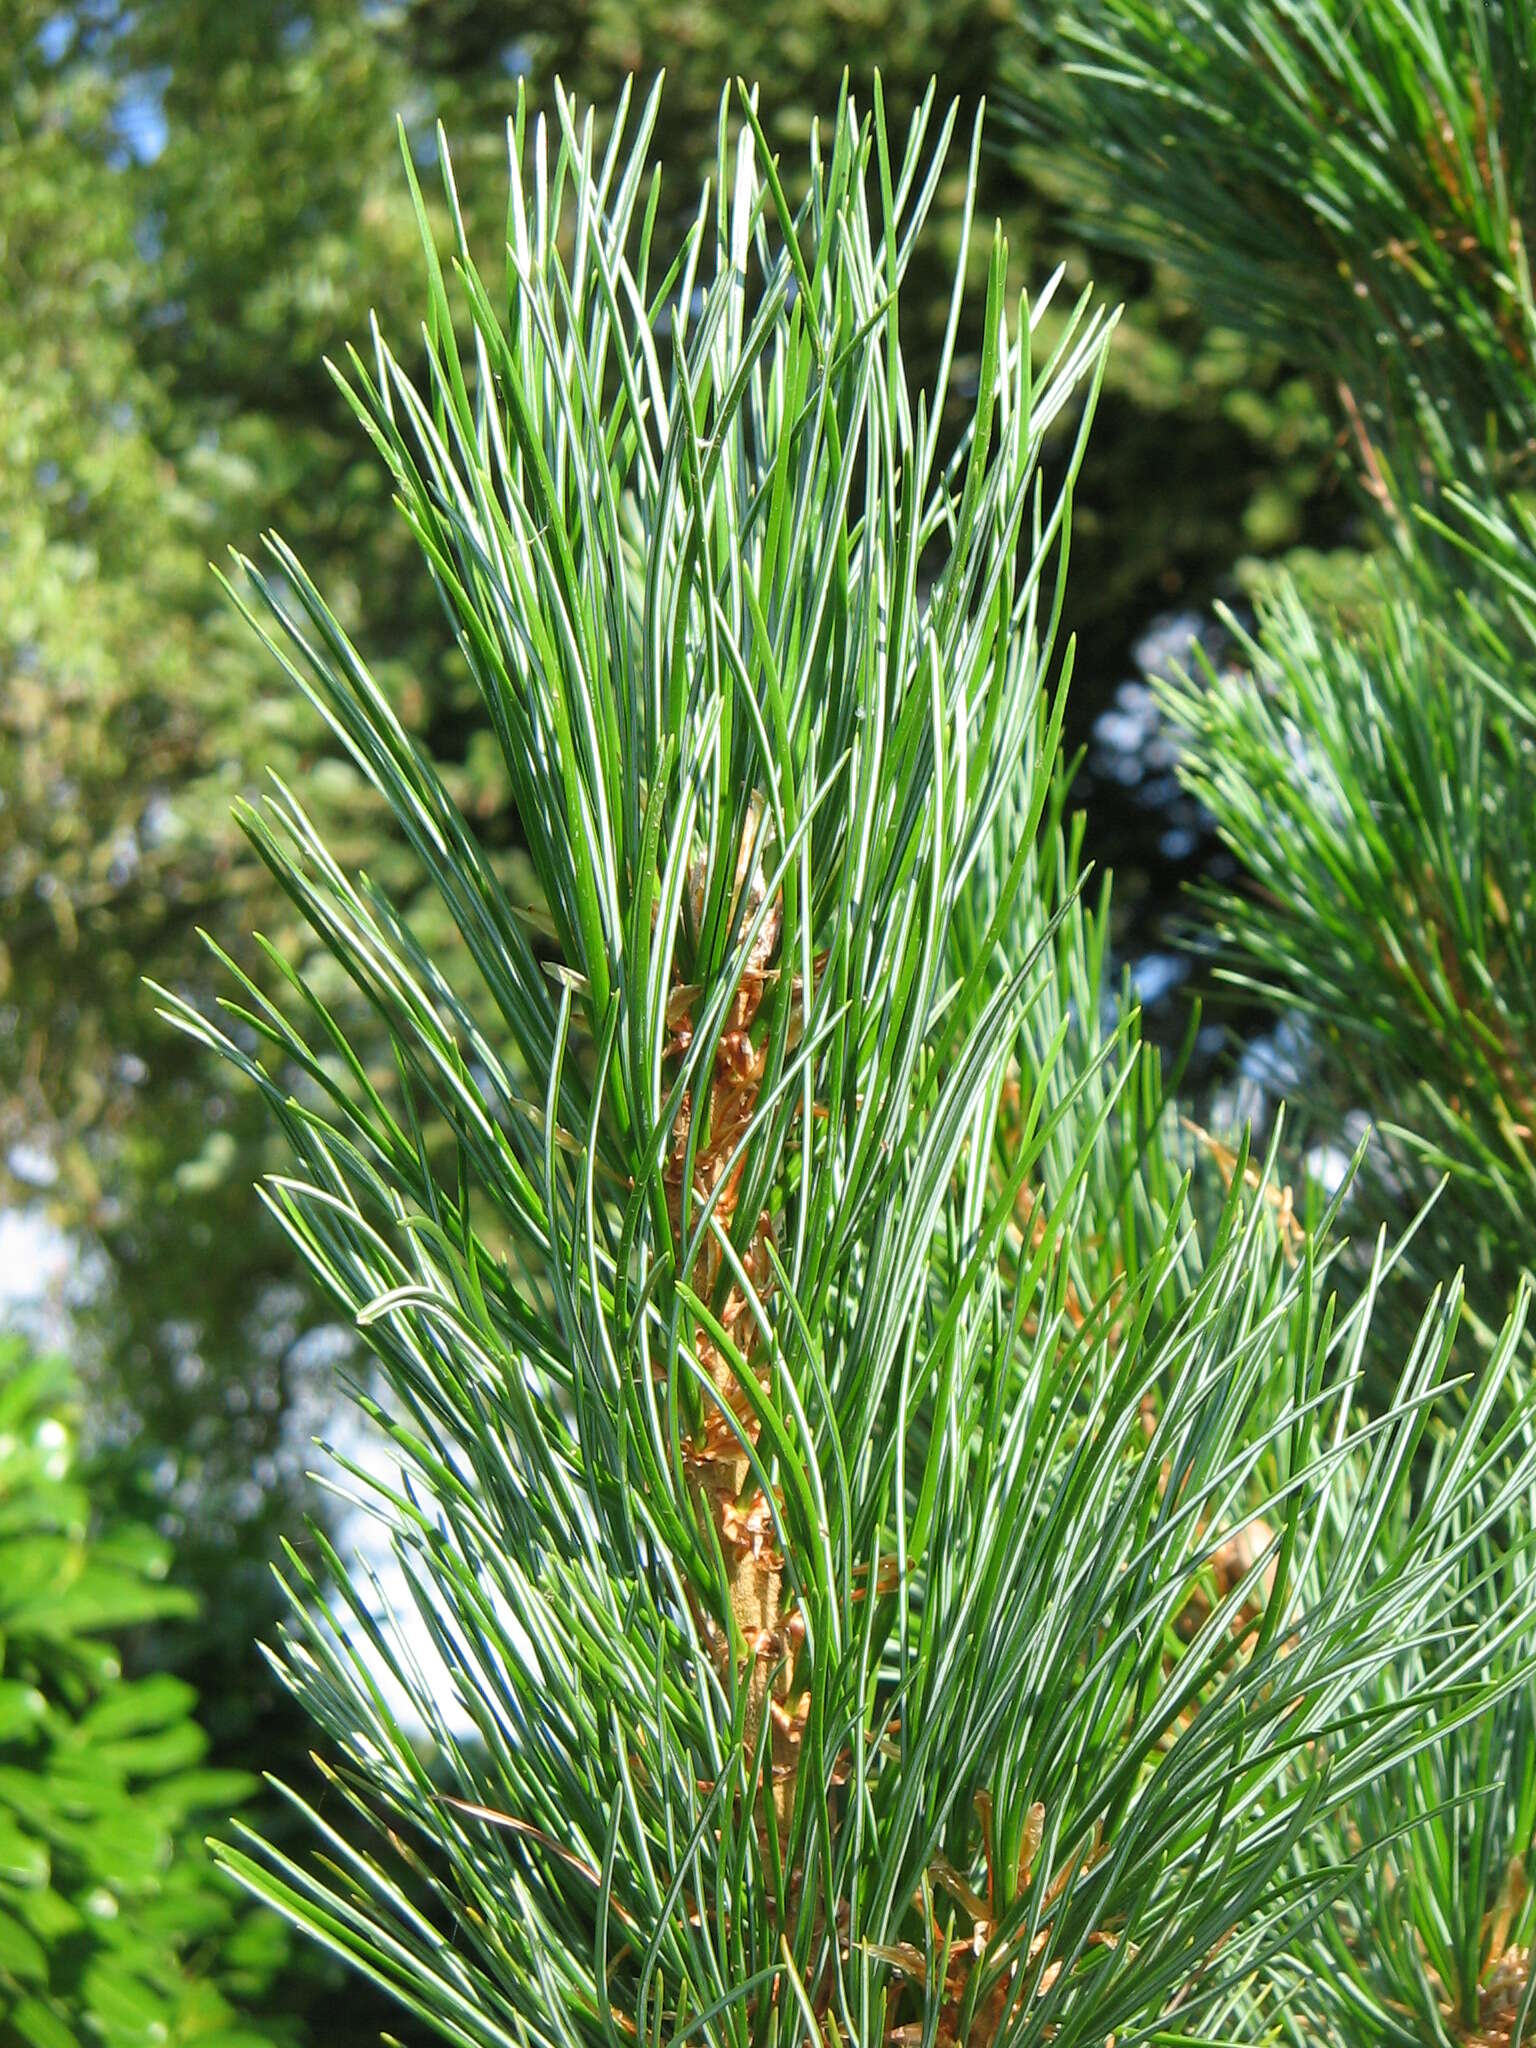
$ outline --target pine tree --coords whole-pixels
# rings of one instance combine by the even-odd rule
[[[1519,0],[1219,0],[1210,7],[1090,0],[1058,18],[1055,117],[1099,234],[1175,255],[1213,317],[1281,342],[1335,404],[1368,552],[1341,600],[1306,570],[1272,579],[1226,673],[1195,669],[1162,693],[1187,742],[1184,772],[1242,865],[1240,885],[1206,892],[1199,943],[1217,948],[1227,976],[1305,1020],[1310,1128],[1334,1135],[1348,1114],[1367,1113],[1374,1133],[1352,1200],[1357,1219],[1402,1213],[1446,1180],[1415,1257],[1423,1268],[1469,1268],[1471,1372],[1536,1259],[1536,698],[1530,666],[1536,575],[1529,501],[1536,317],[1526,246],[1532,218],[1536,16]],[[1536,1832],[1536,1698],[1528,1682],[1484,1723],[1433,1743],[1414,1774],[1390,1773],[1323,1854],[1366,1851],[1362,1869],[1298,1966],[1290,2029],[1311,2040],[1501,2044],[1528,2036],[1536,1907],[1527,1879]],[[1492,1550],[1491,1583],[1520,1568]]]
[[[429,312],[415,374],[378,333],[342,380],[395,488],[511,785],[534,898],[479,840],[292,552],[245,566],[254,624],[379,794],[475,968],[450,982],[387,890],[342,868],[283,785],[244,825],[330,957],[330,984],[268,949],[215,1021],[167,998],[173,1018],[246,1072],[286,1131],[296,1166],[265,1193],[323,1288],[368,1338],[374,1373],[355,1389],[399,1460],[397,1482],[342,1468],[392,1546],[430,1665],[365,1570],[321,1544],[335,1597],[291,1554],[292,1620],[275,1662],[315,1721],[325,1796],[306,1804],[319,1853],[306,1863],[243,1838],[222,1853],[249,1887],[394,1992],[417,2023],[452,2043],[977,2044],[1259,2039],[1296,2024],[1296,1975],[1343,1921],[1358,1814],[1392,1782],[1428,1782],[1453,1744],[1488,1740],[1530,1696],[1533,1438],[1518,1305],[1459,1399],[1450,1398],[1461,1285],[1435,1290],[1380,1407],[1362,1401],[1372,1312],[1396,1253],[1381,1241],[1360,1287],[1337,1291],[1331,1250],[1239,1147],[1223,1188],[1190,1181],[1165,1083],[1107,969],[1108,893],[1088,899],[1059,756],[1071,652],[1060,636],[1070,512],[1110,326],[1086,301],[1045,323],[1054,288],[1016,299],[994,234],[974,392],[956,359],[980,134],[937,383],[914,392],[900,346],[904,277],[953,153],[931,92],[898,142],[876,86],[870,114],[843,93],[792,212],[749,93],[722,102],[717,174],[680,249],[655,247],[654,103],[621,109],[603,149],[574,103],[512,122],[505,285],[476,268],[440,143],[454,245],[443,260],[420,195]],[[334,1020],[337,982],[366,998],[394,1053],[382,1068]],[[1479,1809],[1490,1844],[1520,1821]]]
[[[1281,343],[1334,403],[1369,553],[1340,601],[1283,577],[1269,580],[1232,672],[1168,690],[1167,709],[1188,734],[1187,776],[1245,869],[1245,886],[1208,897],[1209,921],[1232,976],[1313,1023],[1308,1094],[1324,1133],[1363,1107],[1377,1128],[1366,1178],[1378,1214],[1410,1209],[1442,1174],[1451,1179],[1427,1240],[1429,1268],[1474,1267],[1478,1312],[1493,1327],[1536,1250],[1536,696],[1530,666],[1536,551],[1529,511],[1536,314],[1525,241],[1536,200],[1536,15],[1520,0],[1219,1],[1210,7],[1087,0],[1058,21],[1059,86],[1046,117],[1070,154],[1095,235],[1176,256],[1213,318]]]

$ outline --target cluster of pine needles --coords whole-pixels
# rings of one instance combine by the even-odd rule
[[[313,956],[239,965],[221,1019],[166,1006],[265,1094],[294,1154],[265,1196],[324,1290],[367,1341],[355,1393],[391,1444],[391,1476],[339,1466],[394,1552],[404,1603],[325,1541],[289,1560],[292,1620],[273,1661],[313,1719],[326,1793],[308,1804],[313,1859],[238,1839],[220,1853],[243,1883],[395,1994],[415,2027],[463,2047],[1125,2047],[1144,2042],[1513,2043],[1530,2012],[1536,1776],[1536,1400],[1523,1285],[1532,1210],[1532,713],[1520,638],[1536,614],[1536,551],[1495,432],[1525,402],[1530,298],[1511,197],[1528,108],[1498,67],[1523,11],[1387,4],[1097,5],[1075,9],[1050,87],[1099,177],[1140,180],[1121,217],[1220,273],[1250,316],[1333,352],[1353,282],[1311,276],[1317,221],[1346,241],[1427,204],[1370,272],[1405,346],[1350,394],[1389,540],[1363,626],[1276,595],[1237,675],[1170,685],[1193,779],[1254,880],[1216,910],[1231,965],[1314,1020],[1321,1108],[1395,1106],[1358,1178],[1326,1204],[1281,1123],[1265,1143],[1190,1125],[1109,961],[1109,888],[1087,877],[1061,740],[1073,650],[1062,631],[1070,523],[1113,322],[1053,277],[1031,298],[976,215],[981,144],[928,96],[903,126],[844,92],[792,171],[769,148],[751,92],[722,100],[716,172],[679,247],[661,249],[654,96],[599,125],[567,99],[511,121],[505,250],[476,259],[440,141],[441,198],[419,190],[428,319],[399,355],[380,332],[336,374],[392,483],[512,791],[517,859],[485,846],[333,611],[282,540],[232,574],[235,598],[378,796],[423,885],[408,902],[343,869],[284,786],[243,821],[314,937]],[[902,354],[903,289],[941,199],[957,246],[939,365],[924,381]],[[1411,115],[1440,137],[1414,178],[1363,164],[1368,129]],[[1495,423],[1474,477],[1439,478],[1446,407]],[[1479,317],[1419,349],[1420,299],[1454,270]],[[1435,33],[1477,43],[1448,80],[1409,91]],[[1287,189],[1313,122],[1317,188]]]

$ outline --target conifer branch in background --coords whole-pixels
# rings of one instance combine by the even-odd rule
[[[1239,884],[1205,891],[1200,943],[1217,942],[1224,975],[1301,1018],[1307,1131],[1335,1141],[1346,1118],[1365,1112],[1374,1128],[1354,1212],[1405,1215],[1442,1175],[1448,1184],[1411,1256],[1419,1272],[1467,1266],[1474,1362],[1536,1265],[1536,932],[1536,698],[1530,678],[1534,554],[1528,507],[1536,318],[1526,247],[1534,199],[1531,118],[1535,17],[1522,0],[1217,1],[1209,6],[1090,0],[1058,17],[1059,132],[1082,172],[1102,231],[1173,259],[1220,318],[1278,341],[1333,397],[1360,496],[1362,538],[1376,546],[1344,606],[1308,599],[1306,578],[1273,577],[1226,673],[1203,667],[1161,691],[1187,743],[1183,771],[1243,868]],[[1528,1680],[1489,1717],[1455,1735],[1437,1729],[1415,1768],[1374,1783],[1342,1829],[1325,1825],[1306,1854],[1364,1862],[1291,1963],[1284,2027],[1296,2040],[1499,2044],[1530,2037],[1536,1908],[1528,1878],[1536,1832]],[[1483,1560],[1477,1598],[1521,1573],[1494,1545]],[[1396,1373],[1395,1312],[1377,1349],[1384,1377]],[[1528,1399],[1529,1358],[1516,1371],[1517,1399]]]
[[[1365,1110],[1380,1133],[1368,1163],[1376,1209],[1407,1214],[1442,1173],[1453,1183],[1423,1249],[1431,1272],[1465,1260],[1482,1271],[1473,1299],[1489,1331],[1534,1257],[1536,994],[1530,924],[1536,823],[1536,699],[1529,679],[1531,555],[1522,491],[1529,485],[1536,312],[1523,238],[1536,186],[1530,129],[1535,19],[1525,4],[1241,0],[1203,7],[1097,0],[1062,12],[1055,44],[1063,66],[1055,115],[1101,226],[1172,256],[1221,317],[1276,338],[1333,393],[1360,490],[1364,538],[1380,543],[1349,604],[1332,615],[1275,576],[1233,672],[1169,686],[1163,702],[1187,736],[1186,774],[1249,877],[1242,888],[1207,893],[1227,972],[1312,1022],[1306,1081],[1317,1132]],[[1113,231],[1096,210],[1121,200]]]
[[[1425,482],[1531,474],[1530,396],[1536,323],[1528,247],[1530,182],[1536,165],[1536,12],[1518,0],[1079,0],[1055,10],[1049,42],[1061,65],[1052,94],[1025,91],[1021,112],[1068,154],[1093,238],[1179,265],[1206,315],[1273,342],[1338,392],[1351,442],[1374,491],[1419,493]]]
[[[1510,695],[1524,690],[1519,661],[1502,652],[1488,611],[1473,634],[1448,610],[1440,570],[1423,561],[1387,571],[1374,617],[1364,629],[1313,617],[1294,587],[1261,602],[1257,635],[1239,635],[1240,669],[1165,686],[1162,699],[1188,740],[1185,780],[1209,807],[1245,868],[1245,887],[1199,891],[1229,979],[1280,1000],[1312,1031],[1318,1084],[1308,1123],[1315,1133],[1365,1108],[1377,1129],[1367,1182],[1376,1199],[1397,1209],[1444,1174],[1452,1183],[1434,1218],[1432,1263],[1476,1256],[1478,1308],[1495,1323],[1536,1250],[1536,872],[1536,788],[1530,724]]]

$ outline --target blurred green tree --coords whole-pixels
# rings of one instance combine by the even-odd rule
[[[224,1527],[256,1461],[272,1457],[290,1369],[264,1339],[287,1268],[270,1237],[235,1226],[229,1192],[247,1184],[261,1148],[248,1108],[156,1034],[139,993],[139,975],[185,976],[195,922],[225,937],[251,922],[296,947],[304,936],[228,826],[229,798],[302,767],[336,843],[389,872],[398,854],[349,764],[331,755],[315,721],[272,685],[219,606],[206,560],[281,523],[359,635],[408,726],[430,740],[466,810],[493,842],[512,839],[504,770],[474,722],[469,681],[405,563],[401,535],[321,359],[364,335],[371,308],[394,333],[410,327],[389,118],[396,108],[425,156],[435,113],[451,118],[466,166],[502,161],[514,73],[544,92],[555,71],[606,100],[628,68],[671,74],[658,146],[683,187],[709,164],[721,66],[761,59],[769,133],[797,145],[841,64],[883,62],[893,107],[934,72],[972,102],[998,70],[1011,24],[994,0],[947,8],[900,0],[845,14],[810,6],[617,7],[365,6],[358,0],[162,0],[153,7],[18,0],[0,62],[0,361],[8,394],[0,676],[0,1155],[25,1137],[50,1154],[52,1213],[105,1246],[117,1293],[100,1314],[98,1358],[132,1396],[136,1430],[175,1450],[185,1483]],[[1088,667],[1112,668],[1132,627],[1182,586],[1201,594],[1255,534],[1290,538],[1325,449],[1314,431],[1279,411],[1225,409],[1245,366],[1219,345],[1192,350],[1189,311],[1143,268],[1123,280],[1143,304],[1106,391],[1105,478],[1078,509],[1078,624]],[[1086,263],[1063,232],[1057,202],[1000,155],[983,164],[984,201],[1004,213],[1040,275],[1060,251],[1080,282]],[[956,193],[948,189],[913,294],[911,352],[920,369],[938,348]],[[194,1330],[160,1282],[191,1251],[203,1276]],[[235,1375],[241,1407],[208,1432],[209,1387]],[[488,208],[468,223],[475,246],[496,259],[502,227]],[[956,384],[975,378],[975,334],[964,332]],[[13,1174],[0,1182],[15,1200],[38,1194]]]

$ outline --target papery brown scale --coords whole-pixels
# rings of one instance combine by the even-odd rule
[[[694,1351],[719,1404],[682,1447],[698,1510],[713,1524],[726,1570],[731,1634],[706,1634],[721,1671],[746,1687],[745,1745],[754,1754],[767,1722],[772,1805],[782,1834],[792,1814],[800,1741],[809,1701],[791,1703],[794,1669],[803,1634],[788,1630],[783,1609],[784,1558],[775,1537],[780,1503],[755,1485],[746,1447],[759,1441],[753,1399],[730,1352],[760,1384],[764,1373],[757,1310],[772,1294],[771,1217],[764,1210],[737,1255],[747,1286],[733,1280],[717,1313],[730,1350],[700,1330]],[[729,1263],[716,1234],[732,1235],[746,1160],[735,1157],[758,1109],[767,1051],[751,1037],[783,921],[752,859],[760,815],[755,804],[748,815],[737,858],[732,913],[745,926],[760,918],[710,1066],[701,1132],[695,1132],[692,1094],[681,1105],[665,1175],[669,1215],[678,1242],[684,1236],[684,1213],[710,1206],[714,1226],[701,1241],[688,1280],[700,1300],[714,1302]],[[694,1044],[696,990],[680,982],[669,999],[670,1048],[680,1055]],[[704,865],[696,862],[687,886],[696,924],[702,920],[709,886]],[[689,1140],[696,1145],[689,1173]]]

